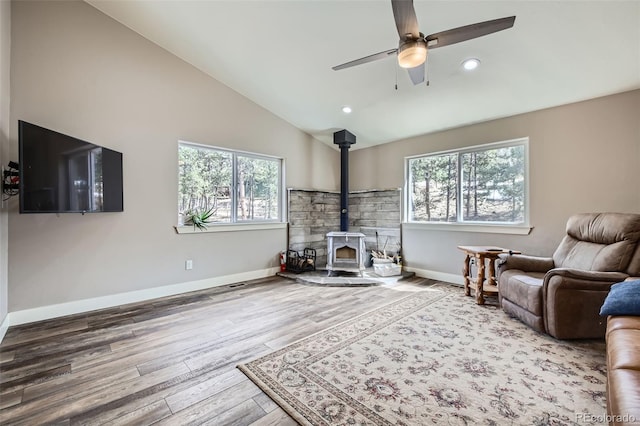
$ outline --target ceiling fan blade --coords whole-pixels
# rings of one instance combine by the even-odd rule
[[[452,29],[429,35],[425,37],[426,42],[429,49],[441,47],[480,37],[510,28],[514,25],[515,16],[507,17],[473,24]]]
[[[392,49],[385,51],[374,54],[355,60],[336,66],[332,67],[333,70],[339,70],[355,66],[374,61],[385,58],[392,55],[397,53],[397,49]]]
[[[413,0],[391,0],[394,18],[399,36],[402,41],[407,39],[406,35],[411,34],[411,39],[416,39],[420,37],[419,27],[413,4]]]
[[[425,63],[422,63],[422,64],[413,68],[411,68],[407,69],[407,70],[412,81],[414,85],[422,84],[425,80]]]

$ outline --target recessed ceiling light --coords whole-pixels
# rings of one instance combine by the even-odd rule
[[[479,66],[480,62],[477,58],[471,58],[466,60],[462,63],[464,69],[467,70],[472,70],[476,69]]]
[[[346,114],[348,114],[352,112],[352,108],[349,106],[343,106],[342,108],[342,112]]]

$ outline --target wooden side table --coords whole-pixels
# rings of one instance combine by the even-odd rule
[[[499,255],[503,253],[519,254],[521,252],[493,246],[459,246],[457,247],[465,253],[463,267],[464,287],[465,295],[470,297],[470,285],[473,281],[477,305],[481,305],[485,303],[484,296],[490,295],[493,296],[498,296],[498,288],[495,276],[495,262]],[[470,274],[470,269],[469,264],[472,257],[476,259],[478,269],[478,273],[475,280]],[[488,259],[488,275],[485,271],[485,260]],[[487,282],[485,286],[485,275],[487,275]]]

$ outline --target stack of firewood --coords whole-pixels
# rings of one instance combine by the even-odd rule
[[[394,255],[387,254],[386,250],[380,251],[372,250],[371,254],[373,259],[378,259],[395,263],[399,263],[399,255],[396,254]]]

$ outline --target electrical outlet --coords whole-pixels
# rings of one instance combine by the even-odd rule
[[[191,260],[186,260],[185,263],[185,270],[192,270],[193,268],[193,261]]]

